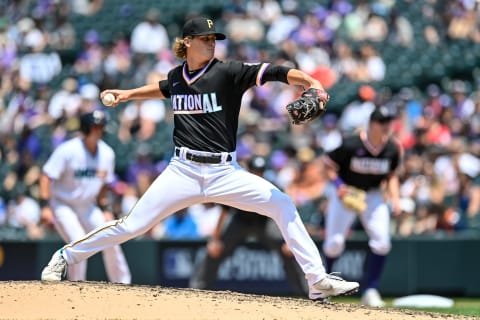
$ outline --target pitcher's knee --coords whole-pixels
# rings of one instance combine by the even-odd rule
[[[341,255],[345,248],[345,240],[343,236],[337,235],[337,236],[330,237],[332,238],[326,240],[323,245],[323,250],[326,256],[331,258],[335,258]]]
[[[369,242],[370,249],[371,249],[373,253],[380,255],[387,255],[391,250],[391,246],[392,248],[391,242],[371,242],[370,244]]]
[[[120,223],[116,226],[123,231],[120,232],[124,235],[125,239],[131,239],[139,236],[147,232],[152,226],[148,225],[144,223],[134,223],[131,221],[127,221],[123,220],[118,222]]]
[[[273,196],[271,200],[269,210],[269,214],[273,216],[277,215],[281,215],[284,216],[290,214],[295,214],[296,212],[296,208],[291,197],[286,194],[282,192],[278,191]]]

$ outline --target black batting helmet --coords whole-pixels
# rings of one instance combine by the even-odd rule
[[[82,114],[80,117],[80,130],[85,134],[89,134],[91,127],[95,125],[100,125],[104,126],[106,124],[107,120],[106,115],[103,111],[99,110],[95,110],[95,111],[88,113]]]
[[[266,167],[266,160],[264,157],[260,156],[254,156],[248,161],[247,166],[248,164],[248,169],[254,171],[261,172],[265,171]]]

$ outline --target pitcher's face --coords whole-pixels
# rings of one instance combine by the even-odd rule
[[[196,36],[189,38],[190,49],[191,49],[189,54],[193,54],[206,60],[210,60],[214,57],[215,51],[216,39],[215,35],[206,35]]]

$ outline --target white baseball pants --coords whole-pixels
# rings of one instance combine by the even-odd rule
[[[368,191],[366,196],[367,207],[366,211],[360,214],[346,208],[344,206],[336,195],[329,198],[326,220],[325,240],[323,244],[323,250],[326,256],[332,258],[336,258],[340,256],[345,248],[346,237],[354,220],[358,216],[369,238],[368,244],[374,254],[383,255],[387,255],[391,249],[390,226],[390,213],[388,207],[383,198],[382,193],[378,190]]]
[[[64,247],[64,256],[68,264],[78,263],[88,258],[97,252],[139,236],[170,215],[193,204],[210,202],[223,204],[248,211],[252,211],[272,218],[278,226],[284,239],[292,251],[305,274],[309,286],[325,277],[325,271],[318,248],[308,234],[290,197],[266,180],[250,173],[237,164],[235,157],[235,153],[231,153],[234,159],[231,163],[224,161],[219,164],[199,164],[174,155],[168,166],[156,179],[136,204],[127,216],[116,221],[109,222],[91,232],[81,239]]]

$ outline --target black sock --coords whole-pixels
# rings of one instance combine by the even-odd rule
[[[386,255],[378,255],[370,251],[367,257],[364,276],[363,285],[363,291],[369,288],[379,288],[379,283],[380,277],[382,273],[386,259]]]

